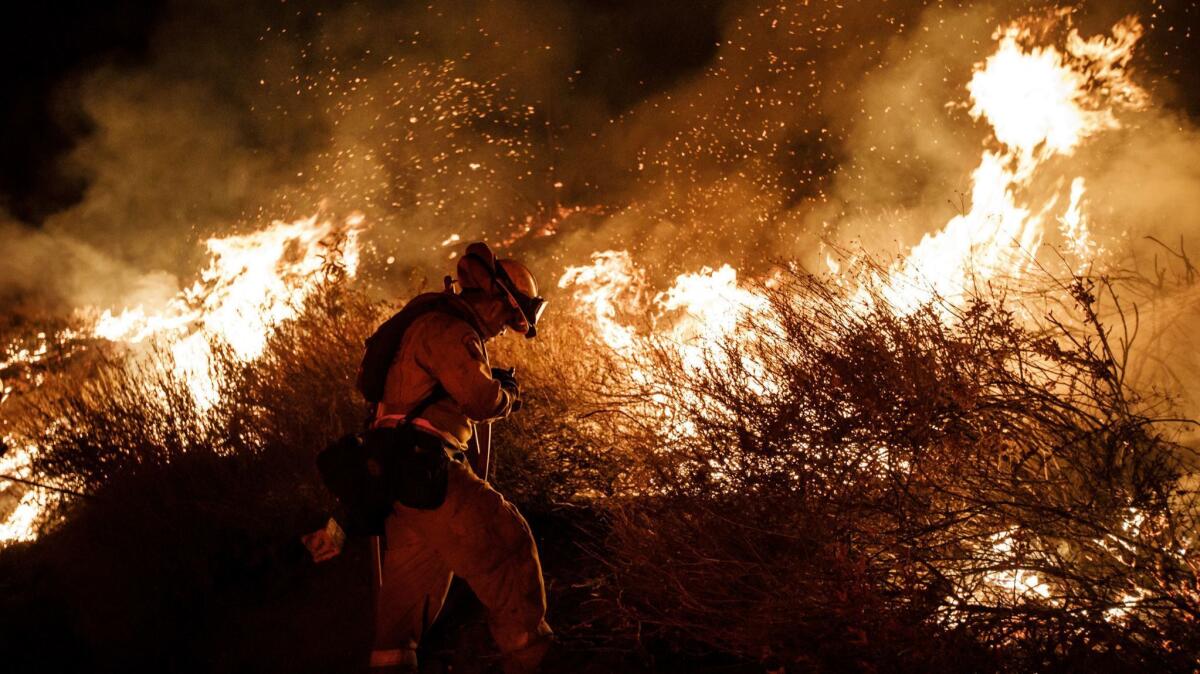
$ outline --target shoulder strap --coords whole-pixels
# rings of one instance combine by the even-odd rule
[[[451,293],[427,293],[413,298],[398,312],[378,327],[366,342],[364,354],[356,380],[356,386],[368,402],[379,402],[382,398],[388,370],[395,359],[408,328],[420,317],[427,313],[440,312],[466,322],[483,342],[482,331],[473,312],[464,300]]]
[[[468,324],[483,344],[484,340],[483,331],[474,312],[464,299],[453,293],[438,293],[439,301],[431,310],[439,311],[459,319]]]
[[[405,416],[404,425],[410,425],[414,419],[418,417],[435,403],[448,396],[448,394],[439,382],[428,395],[411,408],[405,412]]]

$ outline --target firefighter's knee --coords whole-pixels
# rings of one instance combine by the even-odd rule
[[[513,505],[488,484],[478,478],[465,467],[458,467],[451,476],[450,490],[453,494],[453,515],[454,527],[468,540],[474,540],[487,557],[496,557],[495,553],[507,553],[532,540],[531,533],[524,519]]]
[[[537,553],[535,543],[527,523],[514,506],[493,491],[479,496],[478,511],[483,520],[468,533],[475,539],[475,549],[467,562],[470,568],[464,570],[474,575],[489,574],[506,565],[536,564]]]

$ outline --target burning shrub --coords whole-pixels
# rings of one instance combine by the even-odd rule
[[[174,355],[166,349],[152,349],[143,357],[109,350],[96,357],[91,374],[50,389],[23,408],[17,431],[39,447],[34,463],[39,474],[79,485],[92,492],[119,475],[159,469],[183,457],[202,454],[220,457],[244,456],[277,449],[295,457],[307,471],[313,454],[333,434],[344,432],[360,423],[364,411],[352,393],[352,380],[361,352],[361,344],[379,315],[379,308],[333,283],[309,301],[305,312],[275,330],[262,357],[242,362],[220,341],[213,342],[202,384],[198,387],[194,373],[181,371]],[[197,392],[209,386],[216,392],[210,402]]]
[[[601,349],[581,354],[579,346],[586,343],[593,328],[569,316],[554,316],[553,325],[533,342],[500,339],[491,358],[498,363],[517,365],[523,393],[523,409],[496,426],[493,453],[494,477],[502,491],[521,503],[548,506],[591,501],[620,493],[632,459],[605,392],[611,390],[612,377],[621,371]]]
[[[12,579],[2,613],[12,617],[0,631],[39,643],[49,634],[80,663],[139,670],[174,657],[190,662],[183,670],[276,670],[291,661],[290,671],[340,671],[369,647],[371,611],[368,563],[360,541],[353,541],[341,559],[315,569],[294,557],[296,537],[333,506],[314,474],[313,455],[331,439],[360,426],[366,411],[352,385],[364,340],[392,308],[371,301],[336,278],[308,298],[301,312],[275,327],[262,354],[248,363],[215,342],[204,387],[195,387],[195,370],[179,373],[167,349],[143,355],[98,343],[89,344],[90,358],[52,379],[13,408],[18,434],[36,448],[32,466],[39,480],[69,486],[89,496],[65,501],[54,526],[34,544],[0,550],[0,575]],[[497,476],[503,490],[529,514],[541,541],[560,633],[587,620],[576,605],[593,598],[588,583],[601,569],[594,558],[581,565],[580,536],[596,541],[598,526],[588,500],[612,493],[628,463],[600,450],[614,442],[603,412],[588,408],[595,363],[577,358],[573,345],[585,328],[564,323],[531,346],[504,339],[495,356],[497,363],[516,364],[527,395],[521,413],[496,426]],[[27,670],[37,671],[34,653]],[[324,581],[305,583],[314,573]],[[254,631],[238,636],[239,625]]]
[[[873,293],[785,270],[768,286],[735,295],[754,302],[753,312],[713,312],[735,328],[687,344],[688,330],[674,330],[648,348],[616,353],[594,338],[594,325],[561,317],[534,343],[500,341],[493,355],[498,364],[517,364],[526,393],[524,410],[496,428],[496,481],[529,515],[541,540],[556,622],[569,637],[596,642],[635,633],[702,651],[825,669],[1051,669],[1059,666],[1188,668],[1197,637],[1198,600],[1188,456],[1168,439],[1171,425],[1154,417],[1155,400],[1136,396],[1124,383],[1124,350],[1098,317],[1097,302],[1085,278],[1072,285],[1076,319],[1032,323],[1000,298],[977,298],[958,311],[941,305],[901,312]],[[120,603],[141,605],[141,619],[89,617],[84,629],[93,648],[121,651],[137,640],[111,626],[136,623],[162,631],[164,648],[202,649],[228,632],[209,625],[198,637],[177,610],[214,595],[229,603],[205,619],[253,620],[261,607],[228,596],[262,593],[280,564],[262,543],[294,536],[305,513],[329,506],[313,475],[312,454],[329,439],[359,425],[363,411],[350,385],[363,341],[386,311],[335,281],[309,297],[304,311],[275,329],[261,357],[248,363],[217,347],[208,363],[221,394],[207,408],[164,358],[131,361],[119,352],[95,357],[74,387],[48,387],[21,411],[24,435],[36,441],[38,474],[95,495],[73,503],[72,520],[37,546],[39,556],[103,549],[93,565],[62,564],[61,588],[93,587],[105,573],[121,602],[84,601],[83,613]],[[344,601],[366,601],[363,567],[350,564],[336,588],[358,588]],[[333,640],[324,667],[340,661],[346,641]],[[98,661],[122,661],[98,650]]]
[[[376,325],[381,308],[334,282],[312,295],[296,319],[278,325],[260,359],[245,363],[217,344],[209,361],[219,398],[210,406],[200,404],[189,381],[176,372],[164,351],[135,355],[92,345],[93,357],[21,401],[14,418],[18,433],[37,449],[32,461],[38,480],[68,486],[88,496],[67,500],[55,526],[35,543],[0,551],[6,582],[3,633],[28,640],[28,671],[40,671],[45,641],[87,666],[139,671],[164,668],[182,671],[271,670],[292,661],[296,671],[335,671],[345,667],[346,654],[367,648],[354,642],[370,636],[369,581],[363,549],[351,548],[340,563],[310,571],[296,536],[320,520],[332,504],[317,480],[312,457],[329,439],[361,424],[363,411],[351,387],[364,336]],[[330,579],[318,585],[304,582],[314,572]],[[27,671],[18,657],[12,671]]]
[[[804,274],[784,271],[778,283],[760,290],[768,306],[747,316],[732,335],[698,357],[680,358],[680,344],[662,342],[630,369],[652,373],[638,391],[643,421],[629,437],[638,443],[631,492],[616,508],[611,557],[627,612],[683,644],[706,644],[746,658],[765,657],[823,669],[1042,670],[1070,665],[1113,671],[1153,666],[1187,671],[1200,643],[1193,502],[1183,488],[1188,456],[1169,440],[1170,424],[1153,418],[1154,400],[1140,398],[1124,385],[1122,352],[1097,316],[1091,281],[1077,278],[1070,288],[1079,321],[1048,320],[1037,326],[1016,318],[1004,299],[977,297],[960,310],[936,305],[902,313],[871,291],[853,291]]]

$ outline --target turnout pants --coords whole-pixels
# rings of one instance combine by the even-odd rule
[[[386,545],[382,561],[382,576],[377,598],[375,639],[371,662],[373,668],[414,667],[416,647],[425,631],[439,613],[454,573],[465,579],[487,610],[490,630],[505,659],[506,672],[534,671],[548,642],[551,630],[545,621],[546,599],[538,553],[529,527],[517,509],[462,462],[450,462],[445,503],[435,510],[416,510],[397,503],[386,522]]]

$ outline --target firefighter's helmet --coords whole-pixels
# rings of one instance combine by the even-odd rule
[[[538,286],[531,272],[524,264],[512,259],[496,259],[494,254],[486,244],[478,242],[469,245],[457,266],[457,274],[461,286],[465,288],[482,288],[493,283],[498,291],[509,303],[514,310],[514,318],[507,324],[511,329],[530,338],[536,337],[538,320],[545,309],[545,300],[538,295]]]
[[[539,296],[537,284],[530,270],[523,264],[511,259],[499,259],[496,266],[496,275],[499,285],[505,289],[511,304],[516,310],[516,317],[508,324],[513,330],[530,338],[536,336],[536,325],[546,306],[545,300]]]

